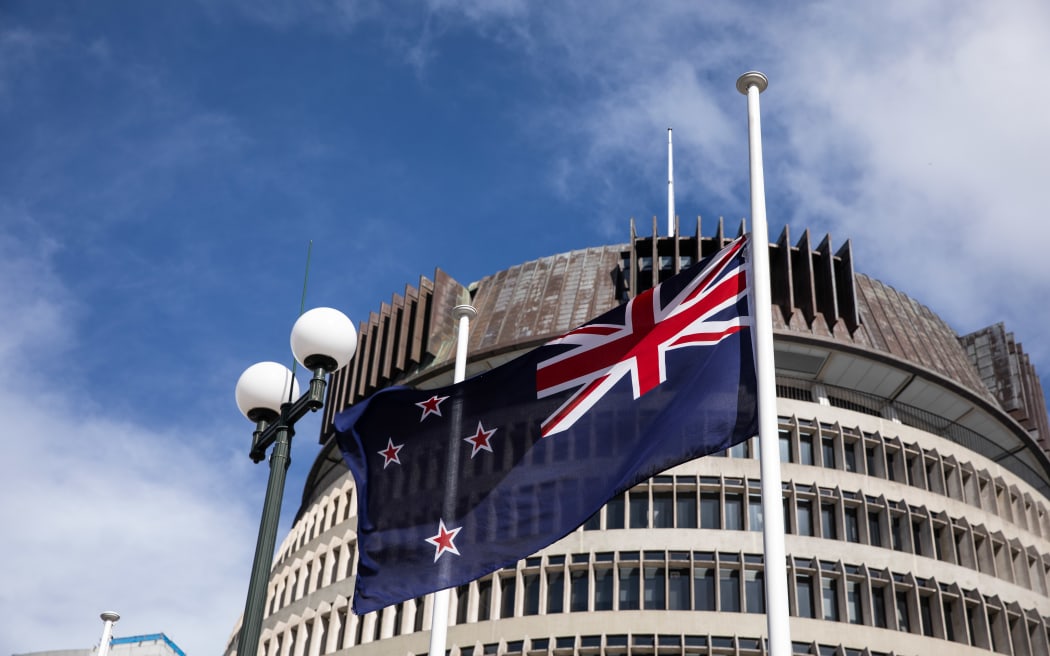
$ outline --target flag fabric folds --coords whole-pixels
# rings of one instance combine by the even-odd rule
[[[448,387],[426,390],[398,387],[385,389],[335,416],[338,443],[357,485],[359,558],[353,608],[358,615],[445,588],[461,585],[538,551],[580,526],[612,497],[674,465],[727,448],[757,433],[756,383],[750,326],[747,239],[742,236],[713,256],[588,323],[504,365]]]

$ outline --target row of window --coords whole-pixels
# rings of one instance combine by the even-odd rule
[[[915,444],[904,443],[899,437],[882,435],[829,423],[790,417],[780,417],[779,447],[781,462],[836,469],[893,481],[947,496],[985,510],[1045,538],[1050,537],[1050,514],[1044,498],[1036,498],[986,471],[977,471],[971,463],[961,462]],[[757,437],[727,450],[724,455],[741,458],[758,458]]]
[[[455,589],[451,599],[455,625],[512,617],[591,611],[654,610],[764,613],[763,557],[759,554],[705,551],[619,551],[528,558],[518,569],[501,571]],[[788,558],[790,615],[889,629],[1017,655],[1050,653],[1050,618],[1040,617],[1037,612],[954,585],[849,563]],[[344,607],[287,630],[291,639],[317,640],[322,653],[422,630],[430,612],[429,601],[417,598],[362,617],[348,615]],[[265,647],[268,656],[282,656],[279,637]],[[596,646],[573,642],[572,647]],[[508,652],[520,651],[508,645]]]
[[[1007,539],[1000,533],[991,534],[982,526],[972,526],[963,518],[953,518],[899,501],[831,488],[784,483],[785,530],[791,534],[857,543],[914,554],[969,568],[1048,596],[1047,580],[1050,576],[1050,561],[1032,548]],[[763,523],[759,481],[755,479],[677,475],[660,475],[613,499],[581,527],[585,531],[605,529],[688,528],[761,531]],[[302,564],[272,578],[268,607],[268,615],[317,590],[353,574],[354,552],[352,545],[336,543],[314,555],[309,553]]]
[[[973,569],[1045,595],[1049,594],[1050,559],[1040,555],[1034,546],[1025,546],[998,533],[991,534],[982,526],[972,526],[963,518],[954,518],[903,502],[837,489],[796,483],[783,483],[785,532],[791,534],[858,543],[910,553]],[[583,530],[666,528],[693,528],[761,531],[763,520],[759,480],[717,476],[661,475],[613,499],[583,525]]]

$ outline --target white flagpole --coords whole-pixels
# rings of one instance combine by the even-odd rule
[[[753,335],[757,375],[758,410],[765,575],[766,609],[770,656],[789,656],[791,652],[786,557],[777,416],[772,326],[772,305],[770,285],[769,251],[763,173],[759,95],[768,86],[768,79],[761,73],[753,71],[744,74],[736,82],[737,89],[748,98],[748,113],[752,234],[753,310],[754,318]]]
[[[674,197],[673,168],[672,133],[672,129],[668,127],[668,215],[667,219],[668,231],[668,236],[675,236],[674,218],[675,214],[675,201]]]
[[[450,594],[450,589],[446,588],[434,593],[431,618],[431,632],[429,652],[429,656],[444,656],[446,648]],[[477,310],[471,305],[458,305],[453,310],[453,316],[458,322],[457,347],[453,383],[461,383],[465,378],[470,319],[477,317]]]
[[[97,656],[107,656],[111,646],[112,632],[113,626],[120,618],[119,614],[113,611],[104,611],[100,616],[104,623],[103,630],[97,654]]]

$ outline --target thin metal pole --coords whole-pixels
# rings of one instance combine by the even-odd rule
[[[446,588],[434,593],[431,617],[431,630],[429,656],[444,656],[446,649],[449,607],[450,601],[450,589]],[[453,316],[458,322],[457,347],[453,383],[461,383],[465,378],[470,320],[478,315],[476,309],[469,305],[458,305],[453,310]],[[450,496],[454,496],[454,491],[450,490],[445,492]],[[453,424],[458,427],[459,422],[454,420]]]
[[[279,426],[270,461],[270,472],[265,495],[263,509],[237,651],[239,656],[257,656],[259,640],[262,626],[267,584],[272,563],[287,471],[290,464],[290,446],[293,433],[289,425]]]
[[[748,113],[752,233],[753,313],[755,324],[752,331],[754,343],[757,374],[758,414],[760,455],[767,627],[769,636],[769,652],[771,656],[789,656],[791,652],[786,559],[775,382],[775,367],[773,346],[768,233],[764,190],[759,95],[768,85],[768,79],[761,73],[752,71],[744,74],[736,82],[737,89],[748,98]]]
[[[98,650],[97,656],[107,656],[110,646],[112,635],[112,630],[114,623],[120,619],[120,615],[112,611],[106,611],[101,613],[100,617],[104,622],[103,630]]]
[[[675,205],[674,188],[672,138],[672,129],[668,127],[668,215],[667,219],[668,231],[668,236],[675,236]]]

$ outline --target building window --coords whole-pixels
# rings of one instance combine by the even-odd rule
[[[886,603],[884,587],[875,587],[871,589],[872,603],[872,608],[873,622],[876,627],[883,628],[887,628]]]
[[[797,535],[808,536],[813,536],[812,511],[812,502],[808,500],[799,500],[797,503]]]
[[[674,507],[674,497],[671,491],[653,492],[653,528],[674,528],[674,519],[673,515]]]
[[[862,610],[861,589],[860,582],[855,580],[846,580],[846,597],[847,621],[852,624],[862,624]]]
[[[637,566],[620,564],[619,569],[619,610],[638,610],[640,605],[639,590],[639,569]]]
[[[735,569],[729,569],[724,568],[720,569],[719,583],[720,611],[725,612],[740,612],[741,608],[740,589],[740,571]]]
[[[710,529],[721,529],[721,501],[718,493],[706,492],[701,494],[700,504],[701,516],[701,528]]]
[[[824,468],[836,468],[836,458],[834,438],[826,437],[821,440],[822,464]]]
[[[696,567],[693,573],[696,610],[712,611],[716,610],[715,601],[715,586],[714,569],[707,567]]]
[[[846,540],[856,543],[860,542],[857,508],[853,507],[848,507],[844,509],[844,515],[846,535]]]
[[[688,568],[681,567],[668,569],[668,583],[667,598],[669,610],[688,610],[691,608],[690,603],[690,578]]]
[[[639,491],[632,491],[629,495],[629,510],[630,528],[648,528],[648,490],[644,489]]]
[[[514,592],[515,588],[514,584],[516,576],[512,573],[508,575],[501,576],[499,580],[500,586],[500,618],[509,618],[514,616],[515,598]]]
[[[908,593],[904,591],[898,591],[895,595],[898,630],[905,632],[910,632],[909,614],[908,607]]]
[[[799,574],[796,578],[797,614],[799,617],[814,618],[813,581],[811,575]]]
[[[478,621],[487,621],[490,617],[492,591],[492,579],[489,578],[478,581]],[[421,610],[417,607],[417,613]]]
[[[807,465],[814,465],[813,448],[813,436],[810,434],[799,434],[799,458],[800,464]]]
[[[595,606],[594,611],[613,610],[613,573],[611,568],[603,567],[595,570]]]
[[[589,592],[589,572],[585,569],[576,569],[570,571],[570,612],[583,612],[588,610]]]
[[[786,463],[792,462],[791,455],[791,436],[789,431],[782,429],[779,432],[779,444],[780,458],[781,462]]]
[[[523,615],[535,615],[539,613],[540,588],[540,576],[536,573],[522,575],[522,579],[524,591],[523,598]]]
[[[623,495],[619,495],[608,501],[606,505],[606,529],[621,529],[625,527],[624,519],[625,515],[625,505]]]
[[[742,495],[738,494],[725,494],[725,530],[743,530],[743,502]]]
[[[560,570],[551,570],[547,572],[547,613],[560,613],[564,611],[564,572]]]
[[[821,504],[821,523],[822,537],[826,539],[838,539],[837,534],[835,516],[835,506],[832,504]]]
[[[677,526],[680,528],[697,528],[697,506],[696,491],[692,489],[687,490],[678,490],[676,498],[676,512]]]
[[[748,500],[749,523],[748,528],[751,531],[763,531],[763,510],[760,495],[749,495]]]
[[[644,568],[644,609],[664,610],[666,606],[666,591],[665,568],[661,566],[646,565]]]
[[[745,570],[745,588],[746,610],[749,613],[765,613],[764,582],[764,573],[760,570]]]
[[[838,593],[836,580],[828,578],[821,578],[821,585],[823,612],[823,619],[827,621],[839,621],[838,602]]]

